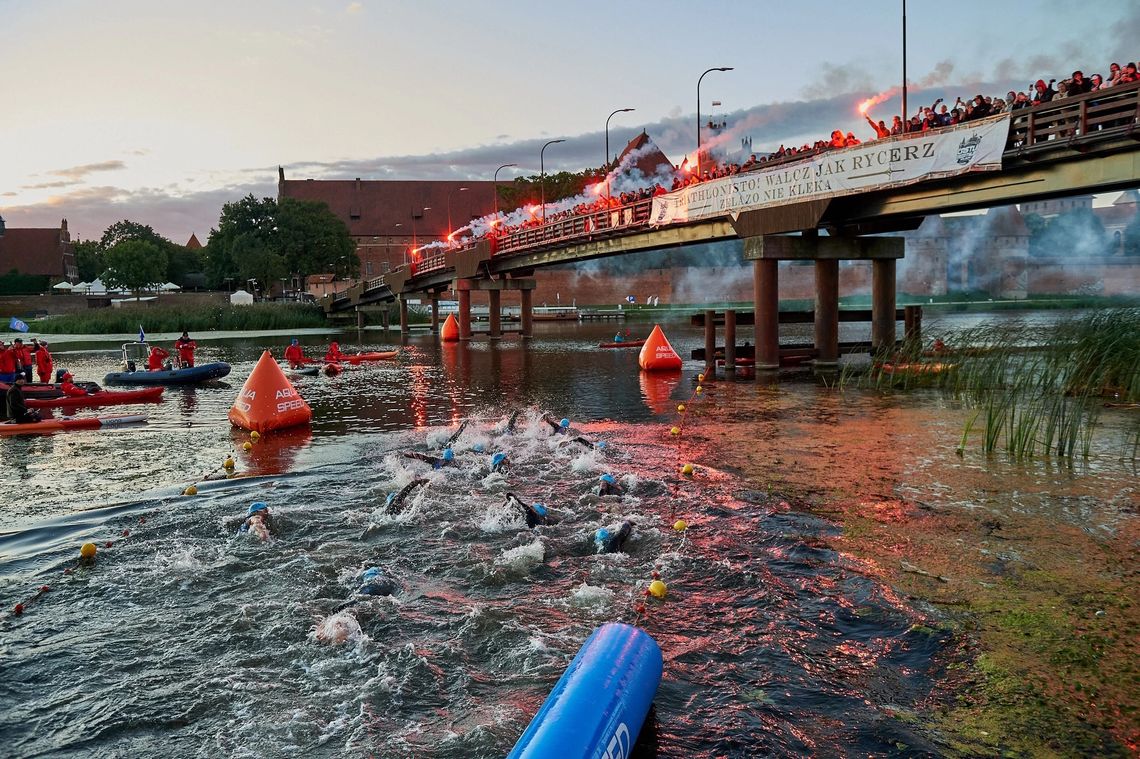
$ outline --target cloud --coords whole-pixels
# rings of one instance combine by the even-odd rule
[[[60,188],[74,186],[80,182],[75,181],[60,180],[60,181],[48,182],[21,186],[21,189],[29,190],[50,189]]]
[[[361,12],[364,8],[363,3],[359,2],[353,2],[348,5],[346,9],[346,13],[351,14],[356,14]]]
[[[47,172],[50,175],[62,177],[74,183],[82,180],[89,174],[99,172],[122,170],[128,167],[122,160],[109,160],[101,162],[88,164],[62,169],[54,170]],[[46,186],[55,186],[53,185],[43,185]]]

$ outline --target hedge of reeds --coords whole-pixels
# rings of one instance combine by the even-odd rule
[[[88,312],[50,317],[29,322],[30,331],[43,334],[135,334],[142,325],[147,333],[215,330],[226,331],[288,329],[327,326],[324,314],[320,306],[309,304],[280,304],[264,303],[237,307],[223,304],[194,306],[189,308],[163,307],[140,309],[101,309]]]
[[[939,387],[956,395],[978,410],[965,427],[959,450],[963,450],[975,432],[980,434],[984,452],[1002,449],[1017,457],[1052,455],[1063,457],[1087,456],[1098,420],[1106,403],[1128,405],[1140,403],[1140,308],[1128,308],[1091,312],[1044,326],[1015,321],[984,325],[942,336],[943,348],[932,351],[930,345],[908,344],[895,355],[880,357],[865,375],[844,374],[844,382],[856,381],[892,388]],[[1134,460],[1140,447],[1140,421],[1124,455]]]

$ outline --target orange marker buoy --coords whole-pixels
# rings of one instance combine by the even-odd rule
[[[261,432],[311,423],[312,412],[305,400],[301,398],[267,349],[261,357],[236,398],[228,416],[233,425],[244,429]]]
[[[682,369],[682,361],[665,336],[659,325],[655,325],[642,348],[639,355],[639,366],[646,371],[676,371]]]
[[[454,314],[449,314],[441,328],[440,333],[440,340],[448,342],[458,341],[460,337],[459,330],[459,326]]]

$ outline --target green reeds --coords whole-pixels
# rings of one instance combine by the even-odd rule
[[[134,307],[122,309],[105,309],[77,314],[69,314],[32,321],[29,325],[32,332],[43,334],[136,334],[141,326],[149,333],[217,330],[228,331],[306,328],[328,326],[320,306],[304,304],[275,304],[265,303],[237,307],[226,304],[197,305],[186,307]]]

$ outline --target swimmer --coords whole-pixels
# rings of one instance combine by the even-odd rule
[[[398,514],[402,512],[404,508],[405,500],[414,489],[427,483],[427,479],[414,479],[406,485],[397,493],[389,493],[386,498],[385,513],[392,515]]]
[[[491,457],[491,473],[510,471],[510,463],[506,453],[498,452]]]
[[[515,428],[518,418],[522,414],[520,410],[517,409],[512,412],[506,423],[505,430],[507,434],[512,434],[515,432]]]
[[[613,495],[620,496],[624,493],[621,488],[617,483],[613,475],[608,473],[602,475],[599,479],[599,487],[598,496],[608,496]]]
[[[313,631],[313,637],[318,641],[334,645],[340,645],[349,640],[359,639],[363,634],[358,621],[353,615],[346,611],[339,611],[321,620],[315,627]]]
[[[541,503],[527,504],[517,497],[515,494],[508,492],[505,498],[505,504],[514,506],[520,509],[525,516],[528,528],[533,528],[540,524],[545,524],[547,511]]]
[[[612,534],[604,527],[597,530],[595,534],[595,544],[599,553],[608,553],[623,552],[625,544],[631,535],[633,528],[633,523],[628,520],[624,520],[617,532]]]
[[[239,532],[247,532],[263,541],[268,541],[271,535],[271,519],[269,507],[265,502],[258,501],[251,504],[247,512],[247,517],[239,528]]]
[[[404,457],[418,459],[431,464],[433,469],[438,469],[452,464],[454,459],[454,453],[450,447],[444,450],[442,455],[438,457],[423,453],[410,451],[403,453]]]
[[[448,438],[447,444],[449,448],[462,434],[468,425],[470,420],[464,420],[460,425],[456,431]]]
[[[545,413],[542,418],[546,423],[552,427],[554,434],[570,434],[570,422],[568,418],[563,418],[560,420],[555,420],[552,414],[548,413]]]
[[[386,576],[379,567],[371,566],[363,571],[358,579],[360,584],[355,593],[353,598],[340,605],[335,612],[339,612],[365,601],[370,596],[391,596],[401,588],[396,580]]]

